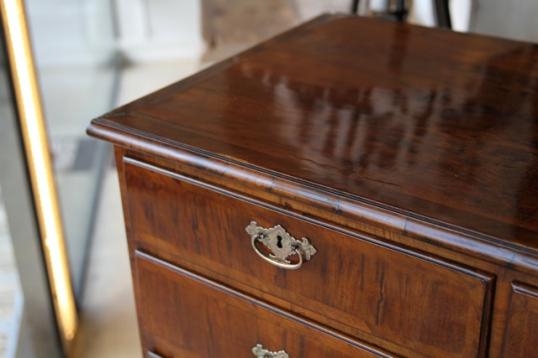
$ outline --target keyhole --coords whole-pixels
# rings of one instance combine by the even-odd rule
[[[282,242],[283,238],[279,235],[277,235],[277,246],[278,248],[282,248],[283,247]]]

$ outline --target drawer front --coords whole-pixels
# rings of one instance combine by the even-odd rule
[[[253,348],[260,344],[259,350],[266,349],[273,352],[284,351],[290,358],[333,357],[331,358],[389,356],[356,342],[342,340],[326,331],[322,331],[304,321],[298,320],[289,315],[284,316],[267,305],[199,276],[146,255],[138,253],[135,257],[135,286],[139,317],[144,349],[164,357],[196,358],[209,357],[254,357]],[[261,357],[285,358],[284,354],[273,356],[269,354]]]
[[[319,226],[310,222],[266,208],[203,187],[175,174],[128,160],[124,169],[130,239],[133,245],[259,297],[288,310],[356,337],[406,353],[441,356],[478,356],[483,354],[488,331],[492,278],[454,264],[397,248],[390,248]],[[252,219],[265,228],[280,225],[296,238],[307,237],[316,249],[316,254],[299,269],[294,271],[278,268],[264,261],[253,250],[250,237],[244,230]]]
[[[510,304],[507,316],[508,320],[505,335],[503,354],[504,357],[538,358],[538,288],[518,283],[513,283]]]

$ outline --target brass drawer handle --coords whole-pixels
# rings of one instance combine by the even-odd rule
[[[302,265],[304,261],[309,261],[317,251],[310,243],[308,239],[304,237],[298,240],[289,234],[282,226],[278,225],[271,228],[265,228],[258,226],[255,221],[251,221],[249,225],[245,228],[246,232],[251,236],[251,244],[253,249],[261,258],[275,266],[285,269],[292,270],[299,269]],[[263,253],[258,247],[258,243],[262,244],[271,252],[268,254]],[[295,255],[298,256],[298,262],[292,263],[288,258]]]
[[[256,346],[252,348],[252,353],[258,358],[289,358],[289,356],[286,352],[282,350],[277,352],[272,352],[268,350],[263,348],[262,344],[257,344]]]

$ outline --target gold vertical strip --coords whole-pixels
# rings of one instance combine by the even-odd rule
[[[78,321],[76,306],[72,287],[61,217],[49,150],[49,146],[33,59],[23,0],[1,0],[1,14],[5,33],[7,50],[10,62],[11,72],[28,167],[44,253],[55,313],[64,349],[67,353],[76,332]]]

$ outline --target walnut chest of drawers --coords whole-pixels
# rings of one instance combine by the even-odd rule
[[[148,357],[361,357],[365,356],[452,357],[538,357],[538,49],[537,45],[348,16],[328,15],[316,19],[186,79],[95,119],[88,130],[91,135],[110,141],[115,145],[143,351]]]

